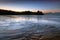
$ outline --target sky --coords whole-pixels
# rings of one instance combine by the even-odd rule
[[[20,11],[18,12],[23,11],[34,11],[34,12],[39,10],[45,12],[60,12],[60,0],[0,0],[0,9],[10,10],[15,11]]]

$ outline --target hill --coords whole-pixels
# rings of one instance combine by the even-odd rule
[[[4,10],[0,9],[0,15],[43,15],[45,14],[40,11],[34,12],[29,11],[19,12],[17,12],[8,10]]]

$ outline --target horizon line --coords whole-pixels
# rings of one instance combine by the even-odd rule
[[[53,13],[60,12],[60,10],[16,10],[6,9],[0,8],[0,10],[6,10],[11,11],[20,12],[29,11],[33,12],[42,11],[44,13]]]

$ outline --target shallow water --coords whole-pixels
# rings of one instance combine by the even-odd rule
[[[59,31],[60,29],[60,16],[56,15],[0,15],[0,37],[7,36],[5,35],[9,36],[10,35],[11,37],[12,34],[15,35],[14,33],[18,34],[22,33],[19,31],[15,31],[19,29],[25,30],[24,31],[30,30],[29,29],[29,27],[38,26],[40,26],[40,29],[39,30],[37,29],[32,30],[37,32],[42,31],[40,32],[45,31],[44,27],[45,29],[47,25],[49,28],[49,26],[53,26],[57,28]],[[26,29],[21,29],[23,28],[24,28]],[[41,30],[41,28],[42,28],[42,29]],[[48,30],[48,29],[47,28],[47,30]],[[36,31],[36,30],[37,30],[38,31]]]
[[[43,16],[39,15],[19,15],[21,16],[17,15],[13,15],[9,16],[7,15],[5,16],[0,16],[0,30],[11,30],[20,29],[21,28],[31,26],[29,24],[35,23],[46,24],[52,25],[55,24],[59,26],[60,22],[60,16],[55,16],[55,18],[52,14],[52,16],[44,15]]]

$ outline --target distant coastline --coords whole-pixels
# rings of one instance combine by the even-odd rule
[[[43,15],[45,14],[41,11],[34,12],[28,11],[19,12],[7,10],[0,9],[0,15]]]

